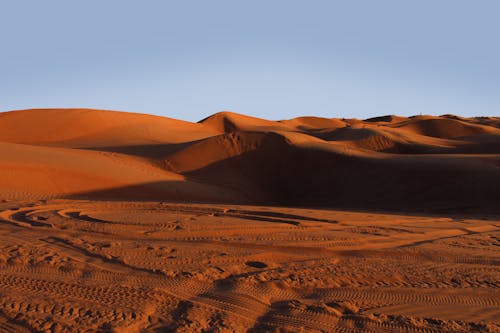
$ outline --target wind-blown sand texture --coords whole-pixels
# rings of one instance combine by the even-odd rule
[[[500,332],[500,117],[463,118],[455,116],[379,117],[365,120],[304,117],[274,122],[223,111],[196,123],[140,114],[80,109],[13,111],[0,114],[0,332],[465,332]]]

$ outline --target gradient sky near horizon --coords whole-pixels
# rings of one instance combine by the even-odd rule
[[[284,119],[302,115],[313,115],[325,117],[366,118],[379,115],[452,114],[467,116],[483,115],[500,116],[500,1],[472,1],[450,0],[395,1],[280,1],[218,1],[129,1],[125,0],[37,1],[3,1],[0,5],[0,110],[57,107],[83,107],[148,113],[196,121],[223,109],[269,119]]]

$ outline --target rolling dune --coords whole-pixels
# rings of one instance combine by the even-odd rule
[[[498,210],[497,199],[500,195],[500,175],[498,167],[500,156],[500,131],[496,118],[468,119],[448,115],[441,117],[428,116],[404,117],[389,116],[369,119],[365,121],[304,117],[281,121],[272,121],[226,112],[221,112],[195,123],[154,116],[111,111],[76,109],[14,111],[0,114],[0,132],[1,152],[0,159],[2,196],[7,199],[27,195],[41,198],[104,193],[109,190],[154,183],[159,197],[172,200],[222,199],[237,202],[360,208],[365,207],[395,210],[408,209]],[[198,184],[192,191],[186,190],[176,196],[169,181],[187,185]],[[143,191],[127,191],[129,199],[140,199],[151,194]],[[217,188],[217,195],[199,195],[199,187]]]

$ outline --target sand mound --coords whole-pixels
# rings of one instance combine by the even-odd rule
[[[347,127],[322,134],[322,138],[328,141],[340,141],[353,147],[375,151],[393,152],[400,151],[405,148],[405,142],[381,130],[368,128],[358,128]]]
[[[488,126],[473,124],[458,120],[452,119],[432,118],[430,119],[414,119],[405,124],[400,125],[401,129],[422,135],[441,138],[448,138],[450,139],[482,134],[494,134],[492,133],[500,134],[500,131],[494,128]]]
[[[470,119],[471,120],[469,121],[480,124],[494,127],[498,129],[500,129],[500,117],[477,117]]]
[[[456,149],[456,145],[460,144],[459,142],[416,134],[403,131],[397,131],[390,127],[380,126],[372,127],[368,125],[355,125],[329,131],[324,131],[316,136],[326,141],[340,143],[347,146],[372,151],[403,154],[430,153],[437,149]]]
[[[202,120],[198,123],[206,125],[220,132],[250,131],[270,131],[284,129],[289,129],[285,125],[279,122],[257,118],[226,111],[217,113]]]
[[[166,160],[168,165],[171,165],[176,171],[183,172],[187,172],[201,168],[217,162],[231,158],[245,153],[262,149],[270,150],[279,149],[286,144],[285,138],[273,133],[243,132],[234,132],[206,139],[196,143],[180,151],[173,154]]]
[[[66,147],[96,147],[137,145],[155,143],[174,143],[195,140],[217,134],[215,130],[202,125],[163,117],[141,114],[111,111],[84,109],[35,109],[0,113],[0,141],[6,142],[27,144],[61,146]]]
[[[285,154],[290,148],[289,141],[284,137],[275,133],[235,132],[209,138],[195,144],[168,157],[164,162],[168,169],[182,174],[188,178],[203,182],[234,189],[244,194],[251,202],[265,202],[272,199],[274,190],[269,187],[275,177],[275,173],[281,169],[279,156]]]
[[[288,120],[284,120],[280,121],[282,123],[290,127],[298,129],[307,131],[312,130],[316,130],[331,129],[345,127],[346,123],[340,119],[330,118],[313,117],[309,116],[310,117],[299,117]]]
[[[407,118],[387,116],[367,120],[303,117],[277,122],[226,112],[218,113],[195,124],[162,117],[107,111],[76,109],[14,111],[0,114],[0,188],[4,197],[51,197],[66,196],[144,199],[159,198],[178,200],[197,200],[294,205],[314,205],[365,208],[398,209],[451,209],[498,210],[497,199],[500,195],[500,162],[499,154],[500,130],[487,124],[495,124],[496,118],[464,118],[448,115],[440,117],[420,116]]]
[[[6,143],[0,143],[0,190],[3,198],[16,199],[28,198],[33,199],[61,197],[94,197],[129,198],[187,200],[197,200],[226,201],[232,198],[237,201],[239,197],[236,192],[230,196],[224,191],[212,186],[194,183],[186,180],[182,175],[170,172],[155,166],[148,161],[125,155],[63,148],[35,146]]]
[[[384,116],[374,117],[364,120],[366,122],[379,122],[392,123],[396,123],[404,121],[408,119],[408,118],[405,117],[401,117],[393,115],[388,115]]]
[[[450,205],[471,209],[484,206],[494,208],[495,198],[500,192],[492,184],[500,184],[500,174],[494,165],[472,157],[404,156],[391,157],[362,153],[353,148],[349,152],[323,142],[298,140],[274,133],[258,133],[238,132],[210,138],[189,147],[169,157],[166,164],[188,178],[223,187],[229,187],[243,193],[252,202],[294,205],[337,205],[353,207],[392,208],[431,207],[446,208]]]

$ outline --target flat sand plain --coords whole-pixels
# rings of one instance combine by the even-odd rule
[[[499,332],[500,326],[500,218],[496,216],[397,214],[320,209],[255,206],[153,202],[62,200],[6,201],[0,204],[0,332],[328,332]]]

